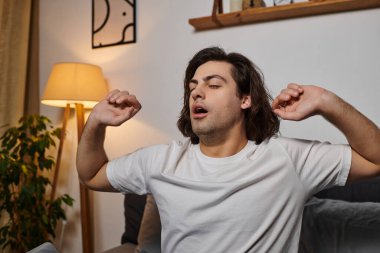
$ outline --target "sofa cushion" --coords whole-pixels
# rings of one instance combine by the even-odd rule
[[[145,208],[137,240],[138,241],[138,245],[135,252],[138,253],[161,253],[161,226],[159,214],[155,201],[152,195],[147,195]]]
[[[380,203],[380,177],[375,178],[351,183],[344,186],[336,186],[322,191],[314,195],[319,198],[326,199],[330,199],[343,200],[351,202],[376,202]]]
[[[379,252],[380,244],[380,215],[380,203],[368,202],[359,203],[343,201],[344,200],[324,199],[312,198],[305,206],[301,232],[299,253],[310,253],[329,252],[344,253],[348,252],[355,253],[363,253],[361,252],[372,253]]]
[[[137,238],[139,231],[142,218],[146,202],[146,195],[126,194],[124,198],[124,209],[125,225],[125,229],[121,239],[121,244],[128,243],[137,244]]]

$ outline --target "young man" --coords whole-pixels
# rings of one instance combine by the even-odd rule
[[[178,124],[179,130],[190,140],[183,142],[174,141],[167,145],[160,145],[144,148],[115,160],[108,161],[103,145],[106,126],[118,126],[134,116],[142,108],[136,97],[125,91],[114,90],[96,106],[89,117],[78,148],[77,167],[81,181],[93,190],[129,192],[140,194],[153,194],[159,210],[162,227],[162,252],[297,252],[304,204],[313,194],[329,186],[345,184],[347,179],[351,180],[380,175],[380,131],[377,126],[336,95],[320,87],[295,84],[289,84],[274,100],[271,107],[270,97],[264,85],[260,71],[245,57],[236,53],[226,54],[221,48],[206,48],[195,55],[188,65],[184,82],[184,104]],[[349,145],[339,145],[278,137],[279,121],[276,115],[287,120],[301,120],[316,114],[321,115],[342,131],[347,138]]]

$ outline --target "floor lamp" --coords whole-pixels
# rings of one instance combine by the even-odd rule
[[[51,198],[54,199],[60,164],[63,143],[67,121],[70,113],[70,108],[75,108],[77,121],[78,141],[80,140],[84,126],[84,108],[91,108],[106,95],[107,91],[106,81],[103,76],[101,68],[95,65],[89,64],[70,62],[65,63],[58,63],[54,65],[50,74],[41,103],[58,107],[65,107],[64,117],[63,121],[62,134],[58,150],[57,161],[52,186]],[[80,184],[80,207],[81,213],[82,241],[83,253],[94,253],[93,227],[92,214],[90,207],[90,191],[84,185]]]

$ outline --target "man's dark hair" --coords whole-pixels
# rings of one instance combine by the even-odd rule
[[[262,72],[247,58],[239,53],[231,53],[227,54],[224,50],[218,47],[210,47],[199,51],[190,61],[186,70],[184,81],[184,98],[183,107],[177,125],[179,129],[185,137],[190,137],[192,143],[195,144],[199,143],[199,137],[193,132],[191,124],[189,103],[190,93],[189,84],[199,66],[210,61],[217,61],[230,63],[232,65],[231,74],[237,85],[237,94],[240,98],[244,95],[250,95],[252,104],[250,108],[245,109],[245,126],[247,138],[254,141],[258,144],[267,138],[276,134],[279,129],[279,119],[272,111],[270,103],[273,100],[264,84]]]

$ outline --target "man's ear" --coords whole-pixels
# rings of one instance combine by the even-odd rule
[[[250,95],[243,95],[242,100],[241,107],[242,109],[246,109],[251,107],[251,99]]]

